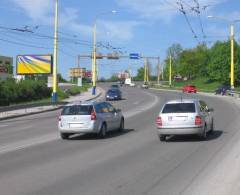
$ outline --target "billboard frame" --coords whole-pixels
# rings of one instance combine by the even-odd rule
[[[16,75],[52,75],[53,73],[53,55],[51,54],[26,54],[22,55],[17,55],[16,58]],[[19,73],[17,72],[18,68],[18,57],[21,56],[50,56],[51,62],[50,66],[51,68],[51,72],[49,73]]]

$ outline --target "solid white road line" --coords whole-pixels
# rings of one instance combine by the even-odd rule
[[[44,136],[39,136],[35,138],[28,139],[13,143],[4,145],[0,145],[0,154],[2,154],[19,150],[24,149],[28,147],[29,147],[45,143],[55,140],[59,139],[59,137],[57,133],[53,133],[49,134],[45,134]]]

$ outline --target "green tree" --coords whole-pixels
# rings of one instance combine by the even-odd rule
[[[183,50],[179,55],[177,61],[173,61],[173,70],[173,75],[180,74],[180,75],[189,78],[187,79],[191,79],[204,76],[205,78],[207,75],[207,65],[209,62],[209,50],[204,44],[202,45],[198,45],[196,48]],[[177,65],[174,64],[175,63],[177,63]]]
[[[144,79],[144,68],[142,67],[137,70],[137,74],[134,78],[134,80],[139,81],[143,81]]]
[[[231,52],[230,45],[230,41],[222,42],[219,41],[215,43],[211,49],[210,56],[210,62],[208,66],[208,70],[210,78],[214,81],[218,81],[222,83],[226,83],[228,84],[230,80],[230,73],[231,55],[230,57]],[[234,53],[235,53],[234,57],[235,69],[235,81],[236,83],[240,83],[239,69],[240,59],[240,49],[239,45],[235,42]]]
[[[65,83],[67,82],[67,80],[63,78],[61,74],[59,72],[58,74],[58,82]]]

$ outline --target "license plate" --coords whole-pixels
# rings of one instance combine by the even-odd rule
[[[74,124],[69,124],[70,128],[82,128],[83,126],[83,124],[77,123],[72,123]]]
[[[187,117],[185,116],[177,116],[179,117],[174,117],[174,119],[172,120],[177,121],[186,121],[187,119]]]

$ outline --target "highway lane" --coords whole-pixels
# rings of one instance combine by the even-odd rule
[[[4,121],[0,121],[0,154],[1,152],[1,146],[6,147],[12,144],[11,148],[16,145],[24,145],[25,139],[27,143],[35,142],[39,142],[39,143],[53,139],[58,139],[59,137],[57,130],[57,116],[61,110],[56,111],[23,117]],[[113,101],[112,103],[116,108],[121,108],[123,113],[127,116],[133,115],[137,113],[142,111],[142,109],[150,106],[156,102],[157,98],[148,93],[144,91],[140,91],[141,92],[139,97],[135,94],[140,90],[123,87],[123,100],[119,101]],[[101,86],[104,90],[107,90],[110,84],[105,84]],[[46,136],[51,137],[51,138],[46,139]],[[101,99],[104,99],[104,93]]]
[[[157,105],[149,110],[137,109],[139,113],[126,119],[126,131],[122,134],[113,133],[103,140],[99,140],[92,136],[79,136],[74,138],[70,141],[65,141],[58,139],[51,140],[43,144],[33,145],[24,149],[9,152],[0,155],[0,190],[1,194],[69,194],[81,194],[86,195],[91,194],[134,194],[138,195],[143,194],[184,194],[194,181],[198,178],[199,174],[208,168],[208,164],[215,158],[229,141],[236,135],[238,122],[233,116],[239,114],[238,106],[227,103],[221,99],[208,97],[201,97],[215,108],[215,119],[216,131],[205,141],[199,141],[196,136],[173,137],[168,142],[162,143],[158,140],[155,125],[155,119],[162,105],[166,100],[180,98],[183,94],[172,92],[161,92],[148,90],[154,95],[159,97]],[[154,101],[152,96],[148,96],[140,89],[135,89],[125,88],[124,91],[128,94],[132,94],[134,99],[132,103],[126,107],[126,103],[116,103],[117,106],[124,109],[136,109],[133,103],[145,94],[144,98],[148,102]],[[49,120],[49,125],[56,120],[44,118],[45,122]],[[46,127],[46,131],[53,131]],[[43,124],[40,120],[39,125]]]

